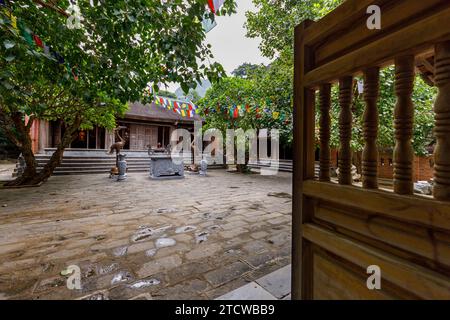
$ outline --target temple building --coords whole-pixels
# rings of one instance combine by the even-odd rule
[[[137,102],[129,104],[129,109],[123,118],[117,119],[118,126],[122,126],[128,128],[120,130],[119,135],[123,137],[128,136],[124,149],[130,151],[147,151],[148,145],[155,147],[159,144],[162,146],[169,144],[171,134],[174,129],[183,128],[192,133],[194,129],[194,121],[202,121],[201,117],[196,114],[192,117],[183,117],[178,113],[153,103],[145,105]],[[52,121],[36,120],[31,131],[31,136],[33,143],[33,150],[35,154],[47,154],[53,152],[60,142],[64,132],[64,124],[60,121]],[[76,151],[81,152],[85,150],[92,151],[96,150],[105,153],[111,144],[117,141],[118,137],[115,137],[113,132],[101,127],[95,127],[91,130],[79,130],[77,137],[65,151]]]
[[[148,146],[155,147],[168,145],[172,132],[176,129],[185,129],[194,134],[194,121],[202,121],[201,117],[194,113],[192,117],[185,116],[154,103],[145,105],[137,102],[129,104],[129,109],[123,118],[117,118],[117,126],[126,127],[115,134],[110,130],[100,127],[95,127],[91,130],[79,130],[77,137],[65,151],[63,161],[55,170],[53,174],[76,174],[107,173],[115,163],[115,156],[107,154],[111,145],[121,139],[118,137],[127,137],[123,151],[127,156],[128,167],[129,171],[148,171]],[[64,133],[64,126],[62,121],[53,121],[35,120],[30,132],[33,148],[38,165],[38,169],[42,168],[54,152]],[[184,160],[185,165],[193,162],[192,154],[188,154]]]

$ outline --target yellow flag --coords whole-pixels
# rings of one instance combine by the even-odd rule
[[[273,119],[278,119],[280,114],[279,112],[273,112]]]
[[[19,30],[17,28],[17,18],[13,15],[11,13],[11,24],[12,26],[15,30]]]

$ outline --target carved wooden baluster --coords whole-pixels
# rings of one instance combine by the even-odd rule
[[[414,153],[411,140],[413,135],[414,107],[411,97],[414,87],[415,71],[414,73],[415,63],[414,56],[406,56],[395,59],[396,70],[395,75],[395,89],[397,97],[397,101],[394,112],[394,121],[396,145],[394,151],[394,191],[398,194],[413,194],[413,163]]]
[[[331,84],[323,84],[320,89],[320,123],[319,121],[320,129],[319,133],[320,143],[320,166],[319,181],[330,181],[330,129],[331,121],[330,117],[331,97]]]
[[[365,141],[362,157],[362,175],[363,187],[369,189],[374,189],[378,188],[378,155],[377,144],[378,126],[379,122],[378,117],[378,110],[377,105],[379,94],[379,67],[375,67],[364,70],[364,98],[365,102],[364,123],[363,130]]]
[[[350,147],[352,128],[352,114],[351,110],[352,92],[353,77],[350,76],[340,79],[339,84],[340,94],[339,92],[340,114],[339,122],[340,132],[339,169],[339,183],[343,185],[352,185],[352,177],[351,170],[352,162],[351,145]]]
[[[450,201],[450,41],[436,44],[435,53],[435,83],[439,91],[434,107],[435,115],[435,129],[436,143],[434,157],[434,189],[433,193],[435,198],[439,200]]]

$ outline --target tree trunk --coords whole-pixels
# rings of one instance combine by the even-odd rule
[[[16,179],[5,184],[7,186],[34,185],[47,180],[53,173],[55,169],[62,161],[64,151],[76,137],[78,129],[81,123],[81,119],[77,118],[73,124],[69,127],[67,129],[59,145],[49,161],[39,173],[37,173],[37,163],[32,148],[32,141],[29,133],[34,118],[30,118],[27,124],[24,123],[22,113],[16,112],[10,115],[0,111],[0,123],[8,137],[21,151],[26,163],[26,168],[23,174]]]
[[[29,118],[29,123],[25,124],[23,120],[23,114],[16,112],[9,116],[3,113],[1,115],[1,122],[5,132],[9,139],[19,148],[26,163],[26,167],[24,173],[16,179],[5,184],[8,186],[16,186],[26,184],[36,175],[37,164],[32,149],[32,141],[29,134],[31,126],[33,122],[33,118]]]
[[[50,159],[46,164],[42,170],[31,180],[31,184],[38,184],[47,180],[53,173],[57,166],[61,164],[63,157],[65,149],[74,141],[77,136],[77,131],[81,123],[81,119],[78,118],[71,126],[67,128],[61,141],[56,150],[52,155]]]

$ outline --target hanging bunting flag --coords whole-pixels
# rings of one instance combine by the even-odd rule
[[[233,118],[235,118],[235,119],[239,117],[239,110],[237,106],[235,106],[233,112]]]
[[[217,22],[214,20],[209,19],[211,18],[205,17],[202,22],[202,25],[205,32],[206,33],[210,32],[213,29],[217,26]]]
[[[213,13],[217,13],[215,12],[220,9],[220,8],[223,4],[225,0],[208,0],[208,4],[210,8]]]
[[[11,18],[11,23],[12,27],[16,30],[18,30],[17,23],[17,18],[13,15],[11,13],[10,20]]]
[[[33,34],[33,39],[36,45],[37,46],[41,48],[45,48],[44,47],[42,40],[35,34]]]
[[[30,30],[25,26],[21,23],[19,23],[19,27],[21,35],[30,46],[34,46],[34,43]]]
[[[274,118],[275,120],[279,118],[280,114],[281,113],[277,112],[274,111],[272,115],[273,116],[273,120]]]
[[[359,94],[363,94],[364,92],[364,84],[363,80],[359,80],[357,83],[358,88],[358,92]]]

